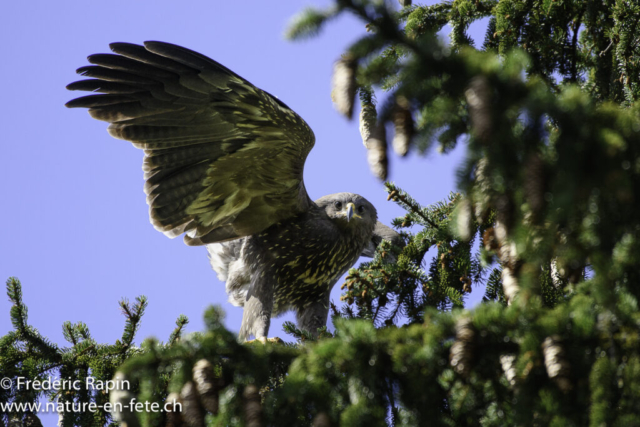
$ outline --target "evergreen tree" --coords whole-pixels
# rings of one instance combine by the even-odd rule
[[[426,208],[395,184],[386,183],[389,198],[407,212],[393,224],[405,234],[406,246],[398,249],[383,241],[372,261],[348,272],[341,306],[332,306],[335,334],[324,330],[316,342],[289,323],[285,329],[299,341],[295,344],[242,345],[221,325],[222,310],[213,308],[206,313],[207,331],[174,339],[171,345],[148,341],[138,350],[130,345],[144,302],[125,310],[129,323],[121,344],[100,347],[91,340],[83,325],[64,325],[72,350],[58,350],[28,326],[17,281],[8,282],[15,330],[0,341],[0,369],[10,377],[36,376],[55,368],[63,375],[112,376],[121,361],[116,378],[131,381],[131,390],[111,391],[111,402],[180,403],[179,412],[116,410],[113,419],[127,426],[282,425],[344,426],[403,425],[541,425],[640,425],[640,214],[640,76],[640,3],[620,0],[456,0],[425,7],[403,0],[399,12],[381,0],[338,0],[330,10],[305,10],[292,24],[288,35],[297,39],[317,34],[326,22],[344,13],[353,13],[364,21],[363,37],[352,45],[335,66],[333,98],[338,110],[350,118],[357,93],[361,102],[360,128],[373,174],[386,179],[388,139],[398,155],[466,145],[466,160],[459,170],[459,193]],[[485,302],[472,310],[463,310],[465,295],[481,284],[486,286]],[[475,21],[488,20],[485,42],[477,48],[466,30]],[[2,401],[29,402],[38,397],[12,388],[1,395]],[[452,28],[450,45],[442,45],[434,35],[449,23]],[[105,397],[79,392],[63,398],[79,402],[96,401]],[[89,421],[65,414],[62,425],[86,425]],[[27,426],[32,414],[4,414],[5,423],[17,416]],[[101,425],[111,420],[104,413],[91,421]]]

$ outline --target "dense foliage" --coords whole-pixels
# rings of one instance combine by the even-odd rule
[[[336,64],[333,97],[338,110],[350,118],[357,94],[361,102],[360,128],[373,174],[385,179],[388,161],[387,138],[398,155],[437,148],[446,153],[458,144],[466,144],[466,160],[459,170],[459,191],[443,202],[424,207],[394,184],[386,184],[390,198],[407,212],[393,224],[405,234],[406,246],[398,249],[383,241],[372,261],[350,271],[344,286],[343,305],[331,307],[336,333],[323,332],[317,343],[291,325],[286,326],[298,344],[240,344],[221,324],[221,310],[211,309],[206,316],[208,330],[183,337],[170,345],[149,341],[134,351],[128,338],[114,346],[96,346],[81,325],[67,325],[72,350],[58,350],[27,327],[16,281],[9,283],[15,331],[0,341],[0,368],[14,376],[35,376],[55,367],[69,375],[113,375],[117,362],[128,358],[117,374],[135,384],[134,389],[111,394],[111,402],[128,401],[135,392],[140,401],[181,401],[183,412],[117,412],[114,417],[127,425],[312,425],[316,426],[431,425],[576,425],[640,425],[640,214],[640,55],[640,4],[622,0],[454,0],[427,6],[404,4],[399,12],[381,0],[338,0],[330,10],[306,10],[296,18],[288,33],[293,39],[315,35],[329,20],[348,12],[363,19],[363,35]],[[466,293],[486,284],[485,302],[471,311],[462,309]],[[474,21],[487,25],[484,45],[476,47],[466,31]],[[452,27],[450,44],[443,45],[435,35],[448,23]],[[1,398],[20,401],[37,398],[11,389]],[[63,425],[83,425],[81,420],[65,416]],[[64,399],[98,399],[78,393]]]

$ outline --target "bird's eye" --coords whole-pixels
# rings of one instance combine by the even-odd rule
[[[334,205],[337,210],[341,210],[342,208],[342,203],[338,201],[334,202]]]
[[[364,213],[365,209],[366,208],[362,205],[361,205],[359,206],[358,206],[357,210],[359,214],[360,214]]]

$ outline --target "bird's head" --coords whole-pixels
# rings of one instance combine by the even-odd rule
[[[318,206],[322,208],[331,220],[332,219],[341,229],[371,233],[377,221],[377,213],[375,207],[363,197],[359,195],[351,193],[337,193],[322,197],[315,202]]]

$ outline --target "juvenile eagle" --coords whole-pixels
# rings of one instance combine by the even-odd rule
[[[361,256],[371,256],[383,238],[401,244],[398,234],[378,221],[375,208],[363,197],[350,193],[331,194],[312,202],[302,181],[304,162],[315,141],[314,134],[305,122],[281,101],[256,87],[224,66],[198,53],[172,44],[153,41],[140,46],[126,43],[110,44],[113,54],[97,54],[87,57],[92,65],[79,68],[76,72],[90,79],[70,83],[67,89],[102,93],[80,97],[68,102],[66,107],[88,107],[91,117],[110,123],[108,130],[113,137],[130,141],[145,152],[143,167],[151,224],[170,238],[183,234],[186,245],[207,245],[213,268],[225,283],[230,302],[244,307],[240,340],[252,335],[261,340],[267,336],[271,317],[289,310],[296,311],[299,327],[315,334],[327,321],[330,291],[336,282]]]

